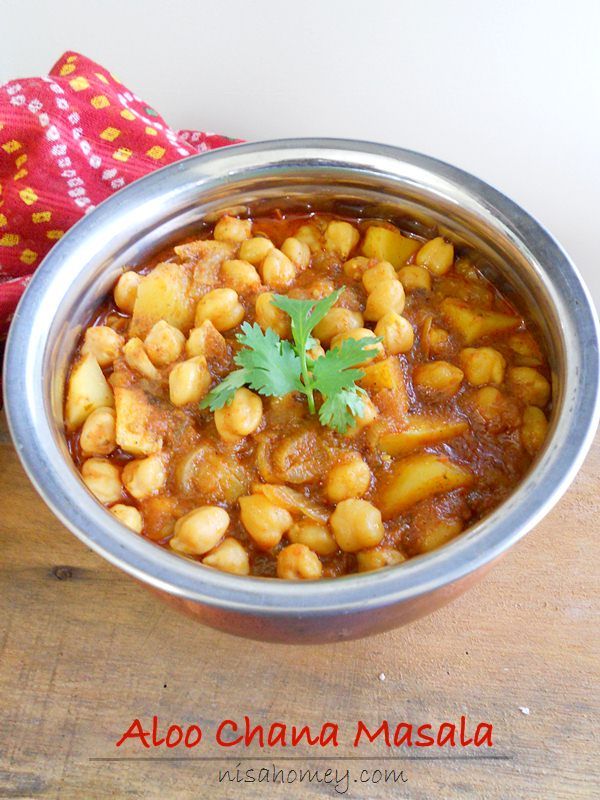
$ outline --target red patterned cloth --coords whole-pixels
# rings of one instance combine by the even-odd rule
[[[0,345],[5,336],[16,305],[34,271],[49,250],[70,226],[108,196],[146,173],[187,156],[240,141],[207,132],[173,131],[158,113],[130,91],[110,72],[80,54],[67,51],[45,77],[11,81],[0,88]]]

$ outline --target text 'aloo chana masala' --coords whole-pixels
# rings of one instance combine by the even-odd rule
[[[545,439],[551,394],[548,366],[541,348],[514,307],[479,272],[472,257],[456,257],[453,246],[440,236],[424,242],[380,220],[350,221],[330,215],[276,215],[252,219],[223,216],[205,238],[182,242],[145,265],[123,273],[81,340],[67,382],[65,421],[71,452],[87,487],[123,524],[181,556],[232,574],[314,579],[372,570],[399,563],[442,545],[495,508],[520,480]]]

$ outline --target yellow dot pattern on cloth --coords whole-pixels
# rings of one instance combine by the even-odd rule
[[[20,180],[28,175],[28,169],[24,168],[15,173],[15,174],[13,178],[14,182]]]
[[[125,119],[130,121],[134,121],[136,118],[135,114],[128,109],[125,109],[120,112],[120,116]]]
[[[90,85],[88,81],[83,76],[78,76],[70,81],[69,84],[74,91],[78,92],[87,89]]]
[[[0,214],[0,227],[5,227],[8,221],[5,215],[4,214]]]
[[[125,162],[132,156],[132,152],[130,149],[122,147],[115,151],[112,156],[116,160]]]
[[[156,160],[157,160],[163,157],[166,151],[165,148],[158,146],[154,146],[146,152],[148,156]]]
[[[115,140],[121,133],[119,129],[112,127],[108,127],[99,134],[101,138],[107,141],[111,142]]]
[[[2,145],[2,149],[7,153],[12,153],[20,149],[22,145],[19,141],[12,139]]]
[[[61,238],[64,234],[64,231],[60,230],[48,230],[46,233],[46,237],[51,240],[57,240]]]
[[[30,249],[24,249],[20,257],[20,261],[26,264],[31,265],[37,258],[38,254]]]
[[[0,246],[11,247],[17,245],[20,240],[19,234],[7,233],[0,237]]]
[[[50,222],[52,217],[52,212],[48,211],[41,212],[36,212],[32,213],[32,222],[36,224],[46,222]]]
[[[21,199],[25,204],[30,205],[34,203],[38,200],[38,196],[34,190],[30,186],[18,192]]]
[[[110,102],[105,95],[98,95],[89,100],[92,106],[97,109],[102,109],[110,106]]]

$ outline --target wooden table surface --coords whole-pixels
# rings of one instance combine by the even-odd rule
[[[495,800],[585,798],[600,797],[598,762],[599,695],[598,566],[600,562],[599,493],[600,449],[597,442],[572,488],[550,515],[476,587],[453,604],[401,630],[360,641],[327,646],[305,647],[261,644],[218,633],[185,618],[81,544],[51,514],[33,490],[20,465],[2,422],[0,426],[0,720],[0,797],[99,800],[103,798],[316,798],[331,797]],[[340,723],[340,747],[319,752],[327,760],[314,763],[315,749],[249,750],[245,755],[266,757],[279,768],[328,767],[352,770],[346,795],[325,784],[218,783],[218,769],[234,768],[243,751],[219,749],[211,737],[220,719],[242,719],[247,712],[255,723],[281,721],[318,726],[328,719]],[[414,760],[434,749],[389,751],[379,742],[352,750],[356,720],[425,723],[459,719],[463,713],[470,720],[492,722],[495,759],[478,759],[479,751],[464,752],[474,759]],[[147,726],[155,713],[162,723],[200,724],[206,736],[198,749],[146,750],[149,761],[95,761],[90,759],[145,755],[140,744],[128,742],[117,751],[115,742],[137,716]],[[362,769],[402,768],[405,782],[394,784],[353,782]],[[339,757],[359,754],[398,760],[338,761]],[[231,763],[187,759],[200,755],[232,758]],[[244,762],[243,767],[266,768],[270,762]],[[437,759],[457,752],[436,750]],[[301,762],[283,761],[292,752]],[[173,754],[183,760],[157,760]]]

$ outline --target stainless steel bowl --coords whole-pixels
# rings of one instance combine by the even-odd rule
[[[416,153],[387,146],[354,141],[298,139],[248,144],[214,151],[173,164],[128,186],[85,217],[55,246],[36,273],[14,317],[7,346],[5,370],[5,402],[14,443],[32,483],[60,520],[79,538],[105,558],[206,623],[232,633],[266,640],[318,642],[363,636],[404,624],[446,603],[470,586],[512,545],[542,519],[571,483],[590,445],[598,420],[599,357],[597,319],[591,300],[574,266],[554,239],[527,213],[493,188],[461,170]],[[184,560],[121,526],[88,492],[69,458],[63,431],[63,386],[67,366],[79,333],[124,266],[137,263],[150,252],[188,232],[227,207],[302,207],[307,206],[396,219],[399,224],[431,232],[440,231],[464,247],[475,246],[483,255],[479,268],[515,296],[545,340],[554,377],[554,408],[547,444],[523,482],[499,508],[450,544],[398,567],[378,572],[307,583],[231,576]]]

